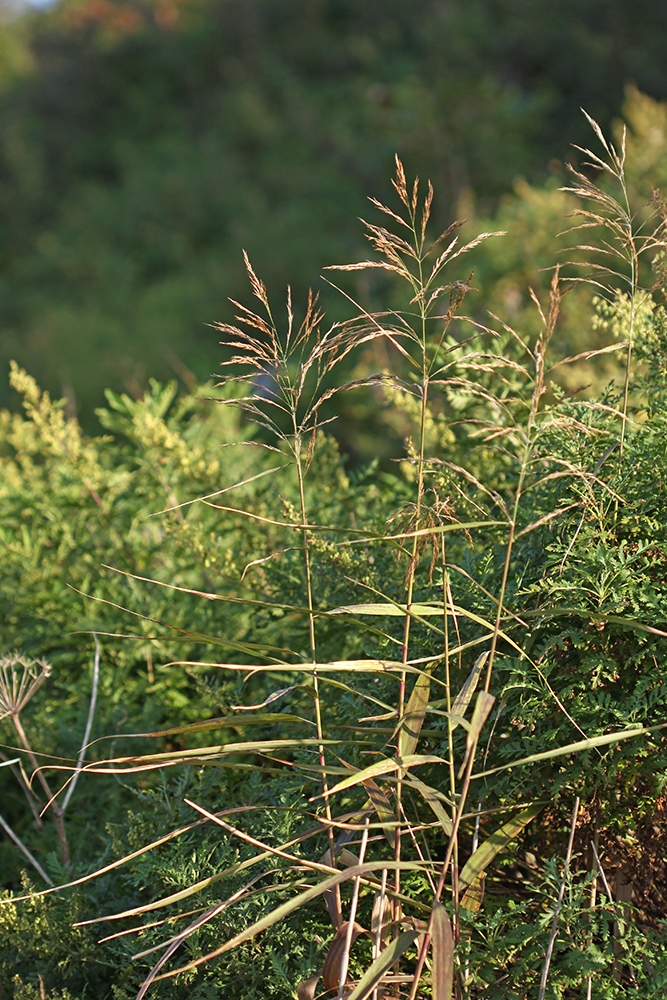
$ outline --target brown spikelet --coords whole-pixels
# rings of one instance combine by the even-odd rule
[[[398,215],[374,197],[369,197],[369,201],[379,210],[388,215],[397,222],[397,223],[411,231],[410,225]]]
[[[430,179],[428,182],[428,190],[426,198],[424,202],[421,224],[421,241],[423,246],[425,236],[426,228],[429,220],[434,191]]]
[[[416,215],[418,199],[418,194],[419,178],[416,176],[413,185],[411,204],[411,210],[413,217]]]
[[[266,287],[262,281],[256,276],[249,259],[247,252],[243,249],[243,255],[246,269],[250,279],[252,289],[254,294],[262,303],[266,308],[268,305]]]
[[[402,163],[397,155],[395,156],[396,168],[396,179],[391,181],[404,205],[409,207],[405,173]]]

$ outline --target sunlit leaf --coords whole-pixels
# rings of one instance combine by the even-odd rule
[[[322,895],[326,891],[347,880],[351,880],[357,877],[364,878],[378,870],[385,869],[392,871],[413,871],[425,867],[421,862],[399,862],[386,860],[375,862],[368,862],[335,874],[289,900],[231,938],[218,948],[177,969],[155,978],[156,980],[169,978],[198,967],[221,955],[234,949],[244,942],[251,939],[282,920],[308,903]],[[410,940],[389,963],[390,966],[414,940],[418,932],[407,932],[412,935]]]
[[[469,675],[451,707],[451,712],[453,716],[465,716],[465,714],[475,691],[483,668],[489,655],[488,651],[484,651],[477,659]],[[456,722],[452,728],[456,729]]]
[[[384,758],[349,776],[329,790],[328,794],[333,795],[358,783],[362,783],[368,778],[373,778],[377,776],[428,763],[443,763],[442,758],[431,755],[410,755],[409,757],[397,759]]]
[[[398,742],[398,756],[403,758],[413,754],[419,741],[419,735],[423,725],[426,709],[428,705],[431,683],[431,677],[424,672],[417,677],[405,709],[404,717],[401,721]]]
[[[470,761],[472,755],[474,754],[481,730],[488,717],[495,702],[495,697],[485,691],[479,691],[469,729],[467,733],[467,740],[465,756],[460,768],[459,777],[462,777]]]
[[[537,803],[528,807],[506,822],[500,827],[477,848],[464,866],[459,875],[459,883],[462,888],[469,886],[486,870],[493,860],[523,829],[543,808],[543,804]]]
[[[550,750],[537,753],[497,767],[473,774],[472,778],[484,778],[508,769],[573,753],[577,753],[649,734],[667,727],[667,722],[655,726],[638,728],[630,730],[608,734],[583,740]]]

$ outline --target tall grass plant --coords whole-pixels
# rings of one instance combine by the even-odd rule
[[[656,193],[651,216],[637,216],[628,199],[623,146],[614,147],[591,119],[601,153],[586,150],[569,189],[580,205],[573,226],[599,234],[576,248],[590,256],[586,273],[565,263],[553,270],[548,297],[532,296],[540,331],[533,341],[494,316],[484,325],[466,314],[473,286],[466,256],[499,231],[462,241],[458,222],[432,240],[428,229],[434,190],[409,182],[396,160],[395,208],[372,199],[379,220],[365,225],[374,256],[330,272],[380,271],[395,284],[391,309],[370,313],[347,292],[354,318],[327,329],[312,297],[299,324],[289,296],[282,325],[248,259],[245,264],[260,313],[236,303],[237,322],[222,324],[224,406],[236,406],[259,427],[252,449],[272,461],[216,491],[164,505],[176,519],[199,507],[258,539],[235,590],[124,570],[132,584],[246,611],[244,632],[206,635],[178,626],[189,647],[226,648],[227,658],[175,657],[169,668],[234,679],[238,698],[223,714],[159,730],[164,747],[91,761],[83,774],[152,781],[157,773],[195,773],[177,785],[188,822],[135,848],[104,871],[140,863],[156,889],[154,852],[206,830],[206,848],[194,848],[191,880],[184,867],[149,900],[78,922],[83,931],[102,924],[105,943],[140,939],[133,960],[147,971],[135,995],[188,988],[208,968],[236,974],[258,949],[272,965],[271,995],[344,999],[617,996],[628,986],[657,997],[667,969],[649,893],[636,910],[624,887],[635,884],[639,903],[641,864],[657,864],[657,841],[646,833],[660,815],[665,768],[664,597],[659,578],[666,556],[661,444],[666,318],[639,287],[639,259],[664,249],[665,210]],[[378,484],[365,472],[357,483],[332,461],[320,416],[337,394],[365,388],[400,411],[408,429],[403,461]],[[619,337],[607,347],[564,359],[550,354],[562,302],[583,281],[595,284],[601,321],[615,323]],[[624,354],[624,380],[597,400],[568,395],[555,380],[555,370],[612,351]],[[393,364],[340,385],[335,380],[338,362],[371,343]],[[243,503],[242,490],[255,474],[273,484],[263,510]],[[300,953],[298,975],[281,949],[294,933],[318,947]],[[620,834],[624,802],[633,804],[630,844]],[[592,171],[603,171],[618,187],[615,195],[597,185]],[[320,475],[335,467],[340,497]]]

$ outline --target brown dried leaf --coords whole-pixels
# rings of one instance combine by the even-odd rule
[[[317,987],[323,971],[321,970],[312,976],[306,981],[300,984],[297,989],[297,996],[298,1000],[314,1000],[317,993]]]
[[[345,951],[349,925],[347,921],[339,927],[327,953],[322,973],[325,989],[330,990],[336,990],[339,986],[341,971],[341,965]],[[352,944],[359,935],[368,932],[359,923],[355,922],[352,931]]]
[[[432,974],[432,992],[433,1000],[451,1000],[453,987],[454,963],[454,942],[450,919],[444,907],[439,901],[435,901],[433,905],[431,924]]]

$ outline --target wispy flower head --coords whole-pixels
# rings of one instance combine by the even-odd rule
[[[270,430],[280,439],[314,433],[318,425],[318,414],[321,404],[343,388],[339,386],[327,387],[329,373],[364,339],[353,326],[335,324],[322,333],[323,314],[318,306],[317,296],[309,293],[305,316],[299,327],[295,324],[290,291],[287,296],[287,321],[285,331],[280,334],[274,320],[264,284],[256,275],[246,254],[243,255],[254,296],[260,301],[265,315],[260,315],[232,299],[233,304],[239,311],[236,317],[238,325],[219,323],[213,324],[224,336],[223,345],[235,352],[221,365],[225,369],[218,386],[233,382],[248,386],[251,392],[243,398],[226,400],[239,406],[256,422]]]

